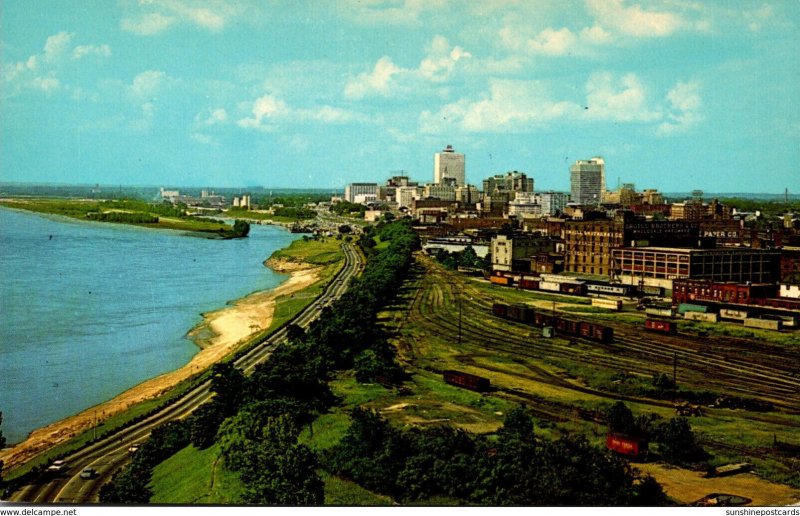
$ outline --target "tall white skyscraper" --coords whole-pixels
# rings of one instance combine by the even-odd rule
[[[579,160],[570,167],[571,200],[576,203],[583,205],[592,205],[601,203],[603,195],[605,191],[605,177],[604,162],[603,158],[596,157],[589,160]]]
[[[452,178],[455,182],[455,186],[465,186],[465,158],[464,154],[456,153],[450,144],[446,147],[442,152],[435,153],[434,158],[434,183],[439,184],[444,183],[446,178]]]

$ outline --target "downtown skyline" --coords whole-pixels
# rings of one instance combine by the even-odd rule
[[[800,75],[799,4],[780,0],[731,6],[728,2],[625,2],[620,0],[575,2],[419,2],[315,2],[149,1],[25,2],[10,0],[2,5],[2,125],[0,129],[0,181],[92,184],[226,186],[261,185],[278,188],[342,188],[350,182],[379,182],[400,169],[419,181],[433,180],[433,156],[448,144],[466,156],[466,182],[477,185],[490,175],[518,169],[536,180],[536,190],[569,190],[569,166],[577,160],[605,157],[609,190],[619,181],[668,192],[698,189],[717,192],[796,193],[800,188]]]

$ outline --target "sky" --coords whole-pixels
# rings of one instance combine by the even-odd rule
[[[423,183],[433,181],[433,156],[448,144],[466,156],[466,181],[479,186],[484,177],[516,170],[534,178],[536,190],[569,190],[569,164],[596,156],[604,157],[609,190],[624,182],[665,191],[800,193],[800,3],[796,0],[554,0],[298,0],[2,0],[0,7],[0,181],[123,185],[312,188],[342,189],[349,182],[381,182],[400,171]]]

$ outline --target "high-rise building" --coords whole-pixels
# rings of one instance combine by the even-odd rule
[[[434,183],[439,184],[444,183],[445,178],[450,178],[454,180],[456,186],[463,186],[466,184],[465,179],[465,158],[464,154],[456,153],[450,144],[441,152],[434,154]]]
[[[533,193],[534,189],[534,182],[533,178],[528,178],[526,174],[522,172],[513,171],[509,172],[504,175],[500,174],[493,176],[483,180],[483,190],[485,195],[492,195],[496,193],[513,192]],[[514,198],[513,193],[509,198]]]
[[[598,204],[602,201],[605,190],[605,177],[604,162],[603,158],[596,157],[589,160],[579,160],[570,167],[571,200],[576,203],[582,205],[594,205]]]
[[[377,199],[378,191],[378,183],[352,183],[347,185],[346,184],[344,197],[346,201],[353,203],[364,203],[374,201]]]

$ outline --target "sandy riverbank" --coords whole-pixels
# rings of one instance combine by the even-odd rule
[[[183,380],[217,362],[236,349],[241,342],[255,333],[264,330],[272,323],[276,299],[281,296],[290,295],[305,289],[319,279],[320,268],[301,263],[268,260],[265,264],[278,272],[289,272],[291,277],[273,290],[256,292],[219,310],[203,314],[204,321],[189,333],[201,349],[185,366],[142,383],[103,403],[63,420],[33,431],[26,440],[0,453],[0,461],[4,461],[6,468],[14,466],[91,428],[95,417],[103,420],[127,409],[136,403],[159,396]]]

